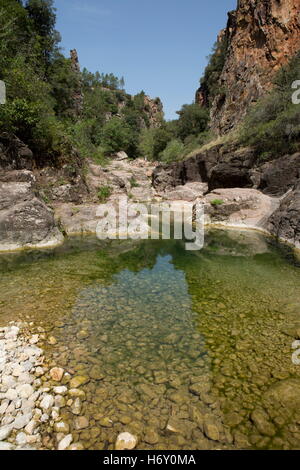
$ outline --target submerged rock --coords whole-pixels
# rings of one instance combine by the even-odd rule
[[[136,436],[133,435],[128,432],[124,432],[118,435],[115,445],[115,450],[131,450],[135,448],[137,444],[138,440]]]

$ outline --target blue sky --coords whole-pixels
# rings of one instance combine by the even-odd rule
[[[152,97],[158,96],[162,99],[166,118],[171,119],[177,117],[175,113],[183,104],[192,102],[207,60],[220,29],[226,26],[227,11],[235,9],[237,0],[90,0],[54,0],[57,11],[57,28],[62,36],[62,45],[64,54],[69,56],[69,50],[73,48],[77,49],[81,66],[95,72],[113,73],[119,77],[124,76],[127,93],[135,94],[143,90]]]

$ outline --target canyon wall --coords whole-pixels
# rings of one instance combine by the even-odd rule
[[[237,125],[245,115],[248,107],[271,88],[274,75],[300,48],[300,0],[239,0],[236,10],[229,13],[227,26],[226,30],[221,32],[221,38],[227,40],[227,46],[225,63],[219,79],[219,87],[222,91],[214,98],[211,108],[211,126],[213,131],[219,135],[225,134]],[[196,100],[200,105],[208,103],[204,86],[197,91]]]

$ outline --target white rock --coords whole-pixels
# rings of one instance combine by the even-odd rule
[[[40,367],[37,367],[35,371],[35,375],[38,377],[42,377],[40,376],[44,375],[44,370],[43,368],[39,366]]]
[[[3,376],[2,379],[2,385],[6,387],[13,388],[16,382],[16,380],[11,376]]]
[[[16,435],[16,443],[19,445],[25,445],[27,442],[27,437],[25,433],[23,432],[21,432]]]
[[[8,438],[11,433],[12,429],[12,426],[8,425],[0,428],[0,441],[3,441]]]
[[[9,404],[9,400],[4,400],[1,405],[0,408],[0,415],[3,415],[7,409]]]
[[[0,442],[0,451],[4,451],[13,450],[14,446],[10,443],[6,442]]]
[[[115,447],[116,450],[131,450],[135,448],[138,442],[137,437],[133,435],[128,432],[124,432],[118,435]]]
[[[16,339],[19,332],[19,328],[14,326],[12,326],[6,333],[5,335],[5,339]]]
[[[36,334],[32,336],[29,341],[30,344],[33,345],[37,343],[38,343],[39,339],[39,335],[37,334]]]
[[[18,398],[18,394],[16,390],[14,389],[10,389],[5,393],[5,397],[10,400],[16,400]]]
[[[34,380],[34,377],[27,372],[23,372],[18,378],[18,383],[27,384],[32,384]]]
[[[45,411],[46,411],[50,410],[54,403],[54,397],[52,395],[46,394],[42,400],[40,404],[41,408]]]
[[[24,414],[17,416],[18,417],[14,420],[13,427],[16,429],[21,429],[25,427],[28,424],[32,417],[32,413],[30,412],[25,414]]]
[[[17,386],[16,390],[18,394],[21,398],[29,398],[34,392],[34,390],[32,386],[28,384],[22,384],[18,386]]]
[[[46,413],[45,413],[41,415],[40,420],[43,424],[44,423],[48,421],[49,419],[49,415]]]
[[[66,450],[72,442],[73,441],[73,437],[72,434],[69,434],[63,438],[59,443],[58,446],[58,450]]]
[[[69,432],[69,425],[66,423],[62,421],[61,421],[54,424],[54,429],[57,433],[58,432],[66,434]]]
[[[38,422],[33,419],[27,424],[26,428],[25,426],[25,431],[26,433],[32,435],[35,430],[38,426]]]
[[[53,388],[54,393],[58,395],[65,395],[67,392],[67,387],[63,386],[57,386]]]
[[[14,377],[18,377],[25,371],[22,365],[20,364],[16,364],[13,368],[12,374]]]
[[[15,402],[15,407],[16,409],[20,409],[22,405],[22,401],[23,400],[19,399]]]

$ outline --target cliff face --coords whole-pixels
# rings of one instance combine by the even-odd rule
[[[150,128],[156,128],[161,126],[161,119],[163,112],[163,106],[161,100],[158,98],[153,99],[146,95],[145,94],[144,101],[144,111],[146,114],[149,120],[149,124]]]
[[[222,92],[216,96],[212,104],[211,112],[212,130],[218,134],[224,134],[236,126],[244,116],[249,106],[270,89],[274,75],[279,68],[288,62],[292,55],[300,49],[300,0],[239,0],[236,11],[230,12],[226,31],[227,47],[225,63],[219,79],[219,86]],[[200,105],[204,99],[200,89],[197,94],[197,100]]]

